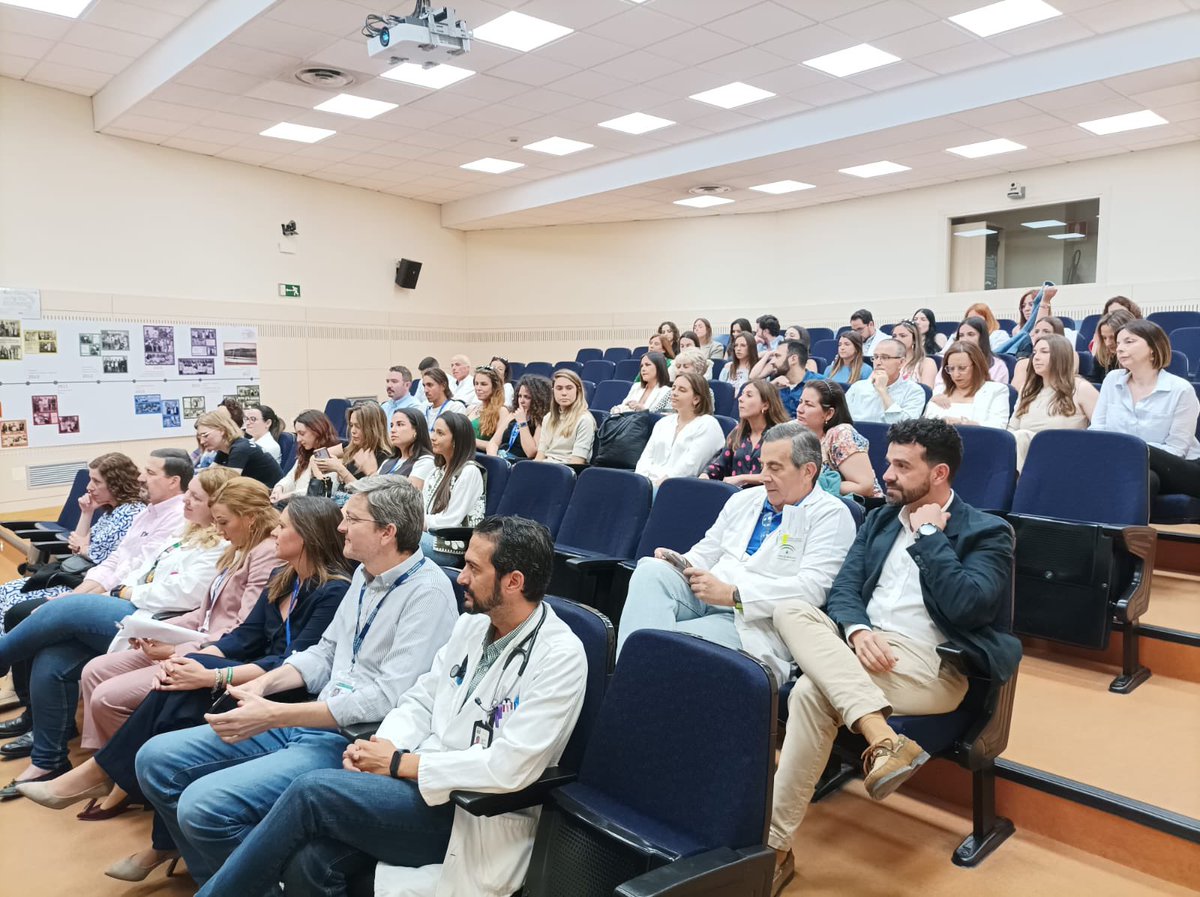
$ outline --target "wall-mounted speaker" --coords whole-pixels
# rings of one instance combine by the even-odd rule
[[[417,261],[413,261],[406,259],[401,259],[397,264],[395,280],[396,285],[405,289],[415,289],[422,267],[422,263]]]

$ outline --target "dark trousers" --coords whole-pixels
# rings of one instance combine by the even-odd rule
[[[1150,467],[1149,484],[1151,502],[1160,494],[1182,494],[1200,498],[1200,459],[1188,460],[1152,446],[1149,449],[1149,463]]]
[[[13,662],[11,669],[14,689],[21,704],[27,709],[30,705],[30,696],[29,687],[32,659],[24,659]],[[24,620],[38,607],[46,603],[47,599],[39,598],[21,602],[11,607],[4,615],[4,624],[3,631],[7,633]]]

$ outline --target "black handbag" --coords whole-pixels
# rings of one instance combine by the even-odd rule
[[[604,420],[595,436],[591,466],[633,470],[650,438],[654,425],[660,417],[646,410],[613,415]]]
[[[41,566],[27,578],[21,589],[21,593],[30,593],[37,590],[59,586],[63,586],[73,589],[82,584],[86,574],[96,563],[84,555],[68,555],[61,560]]]

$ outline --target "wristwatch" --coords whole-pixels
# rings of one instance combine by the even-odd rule
[[[405,748],[394,751],[391,759],[389,771],[391,777],[396,779],[400,778],[399,773],[399,766],[403,755],[409,753]]]
[[[740,595],[740,590],[734,585],[732,592],[732,602],[734,609],[738,612],[743,612],[744,610]]]
[[[918,538],[920,538],[933,535],[940,530],[933,523],[925,523],[918,528],[917,533]]]

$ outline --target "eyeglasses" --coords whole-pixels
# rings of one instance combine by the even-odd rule
[[[372,519],[357,517],[351,514],[343,513],[343,520],[349,524],[358,523],[367,523],[376,526],[381,526],[378,522]]]
[[[880,361],[903,360],[902,356],[898,356],[886,355],[876,353],[872,358],[876,361]]]

